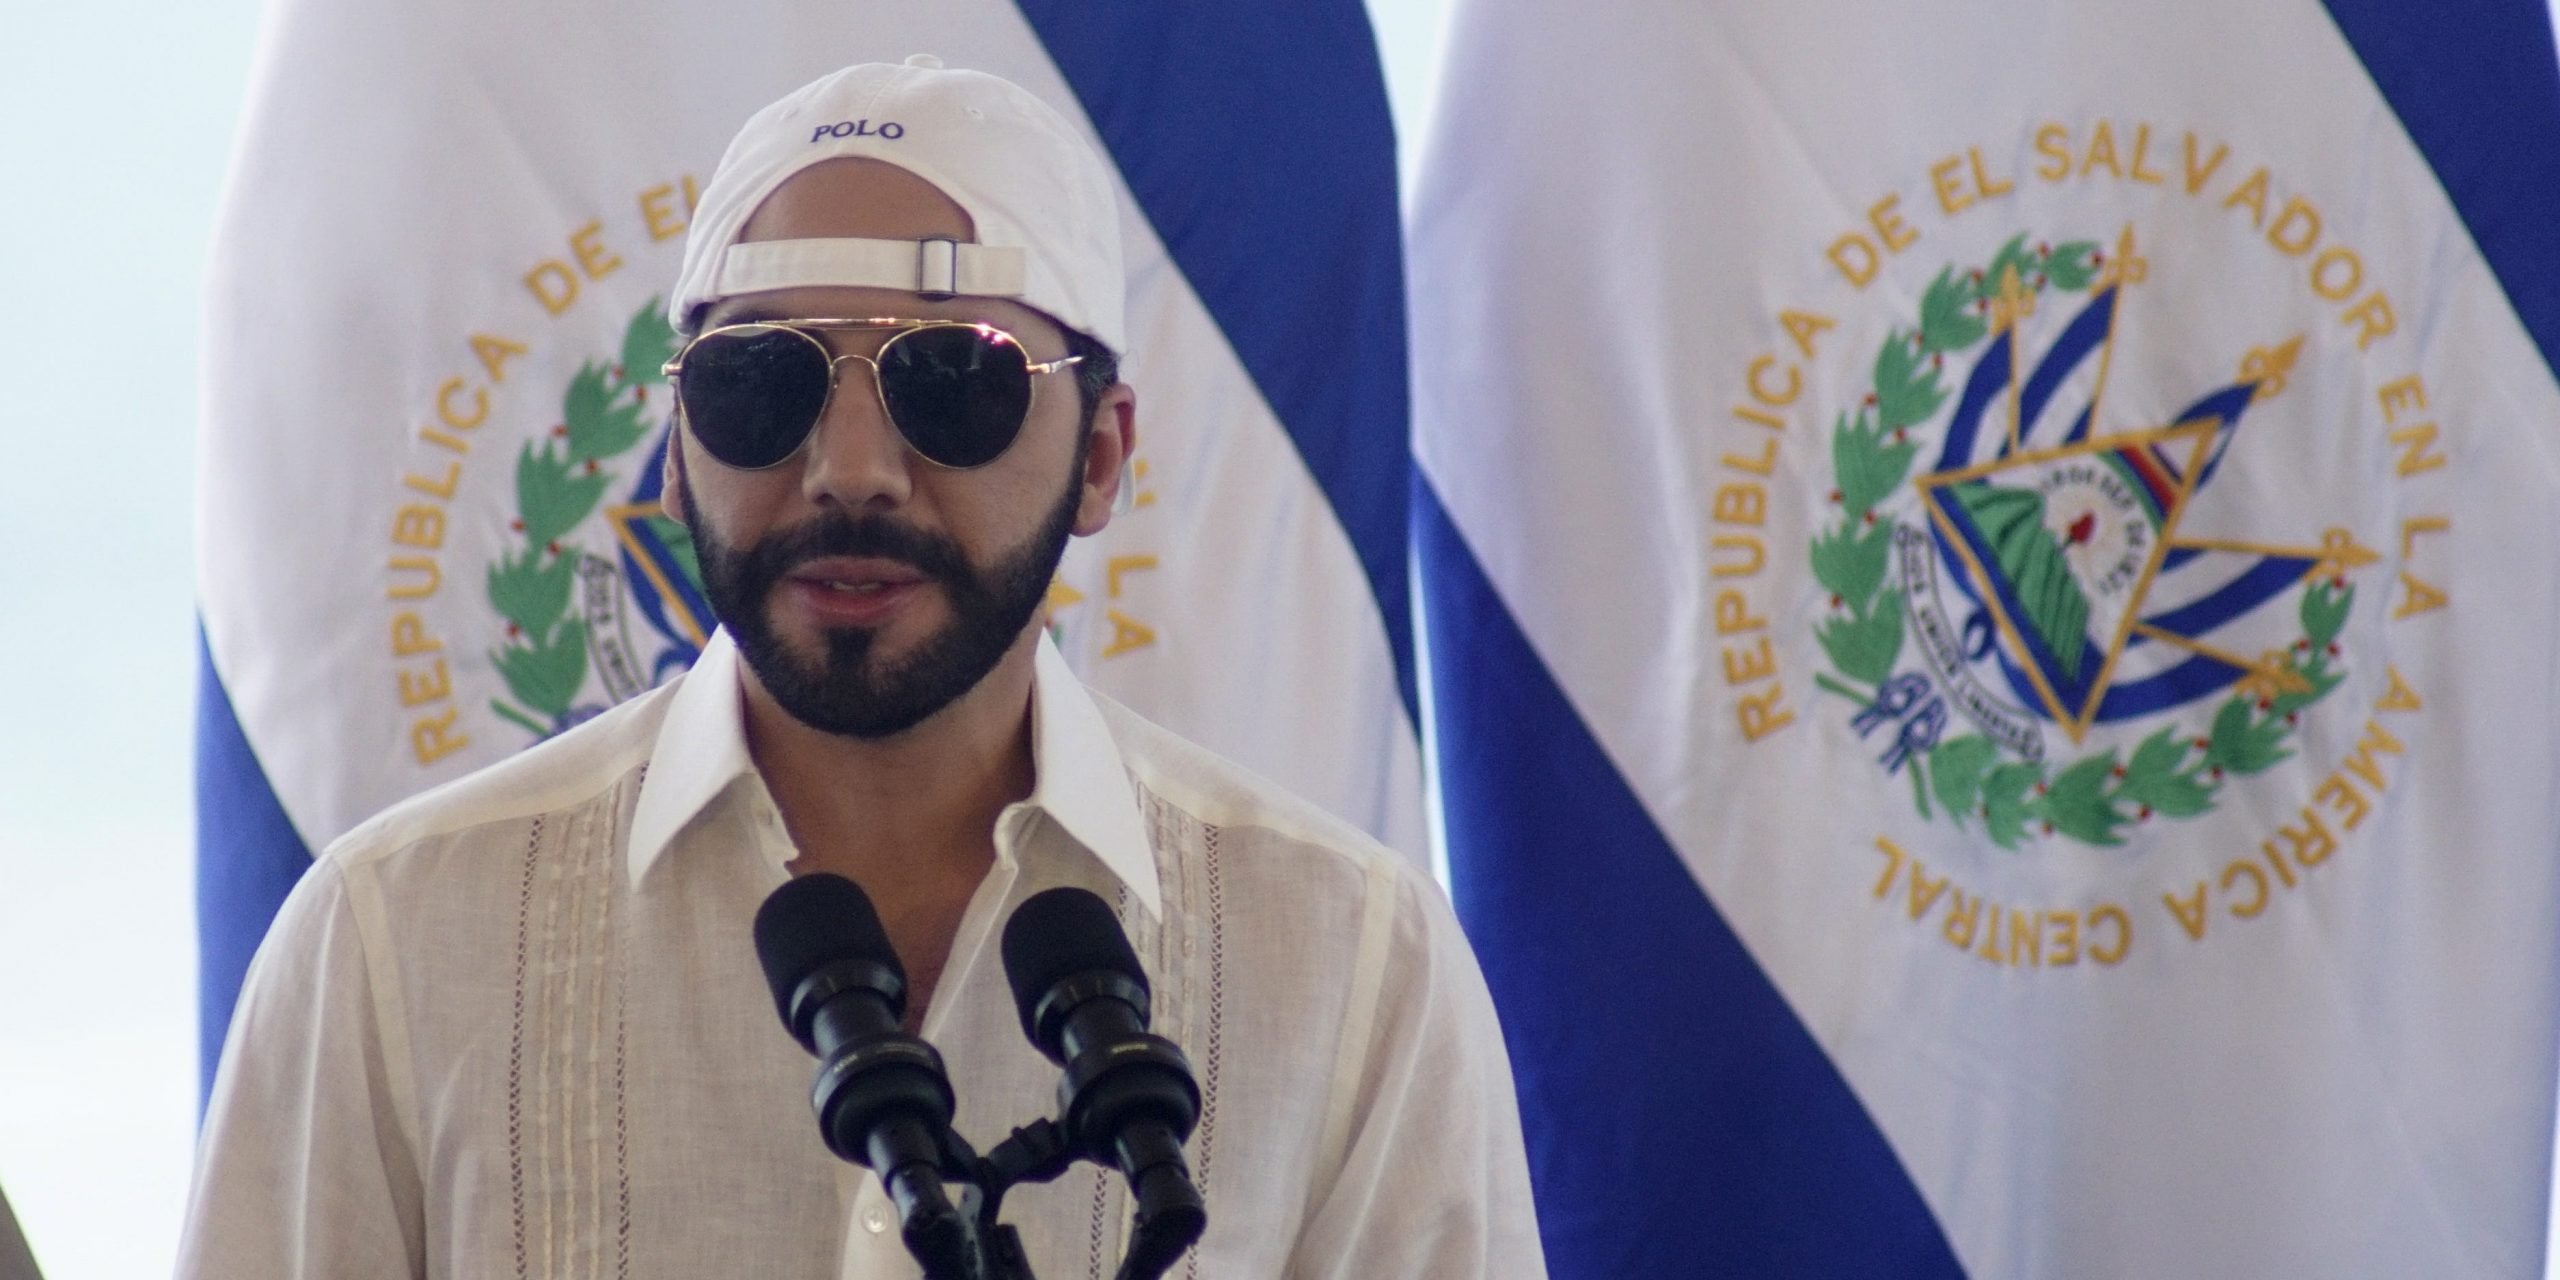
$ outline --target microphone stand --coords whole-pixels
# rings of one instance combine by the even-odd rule
[[[983,1157],[956,1131],[946,1132],[946,1177],[978,1188],[975,1219],[958,1259],[926,1258],[916,1244],[932,1211],[920,1203],[901,1203],[903,1237],[931,1280],[1036,1280],[1016,1228],[998,1221],[1005,1195],[1019,1184],[1051,1182],[1071,1168],[1076,1158],[1058,1124],[1045,1118],[1014,1130]],[[1155,1167],[1133,1190],[1137,1205],[1131,1245],[1115,1280],[1157,1280],[1200,1235],[1205,1222],[1198,1193],[1177,1161]],[[955,1213],[946,1200],[940,1212]]]
[[[928,1199],[898,1197],[902,1238],[930,1280],[1036,1280],[1016,1228],[998,1221],[1005,1195],[1012,1187],[1027,1182],[1049,1182],[1064,1173],[1073,1161],[1053,1122],[1044,1119],[1018,1129],[983,1158],[957,1131],[944,1130],[941,1178],[973,1185],[978,1193],[955,1208],[945,1196]],[[962,1216],[974,1198],[974,1221]]]

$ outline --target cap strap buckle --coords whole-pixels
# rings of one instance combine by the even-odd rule
[[[724,249],[712,294],[715,298],[804,286],[888,288],[939,296],[962,295],[1020,298],[1026,286],[1026,254],[1020,247],[983,245],[938,238],[915,240],[835,238],[737,243]]]
[[[917,265],[915,291],[929,297],[946,297],[958,293],[957,242],[947,239],[925,239],[917,243]]]

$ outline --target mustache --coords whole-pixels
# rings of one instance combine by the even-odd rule
[[[831,556],[853,556],[894,560],[910,566],[921,575],[947,584],[967,584],[973,574],[963,550],[949,538],[877,515],[857,517],[838,512],[822,515],[790,529],[764,536],[749,554],[749,573],[754,580],[777,581],[800,563]]]

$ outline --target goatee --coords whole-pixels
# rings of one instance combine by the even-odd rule
[[[815,729],[866,740],[890,737],[917,725],[978,684],[999,662],[1043,603],[1066,543],[1081,494],[1081,464],[1060,499],[1027,539],[981,568],[952,539],[877,515],[854,517],[836,509],[742,549],[723,542],[702,520],[698,502],[683,502],[684,522],[694,541],[708,601],[761,683],[787,713]],[[951,621],[900,658],[874,659],[875,632],[864,627],[827,630],[824,654],[814,660],[795,651],[773,630],[769,608],[772,594],[796,565],[829,555],[897,560],[941,587],[953,613]]]

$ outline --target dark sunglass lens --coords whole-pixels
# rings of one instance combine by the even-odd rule
[[[1018,433],[1028,412],[1031,384],[1023,348],[1006,338],[969,326],[924,327],[898,336],[880,354],[880,386],[893,423],[920,454],[947,467],[963,468],[983,465],[1003,453]]]
[[[684,353],[678,384],[686,419],[699,442],[716,460],[733,467],[754,469],[776,465],[796,451],[823,409],[829,386],[829,362],[825,350],[797,332],[776,328],[749,327],[706,335]]]

